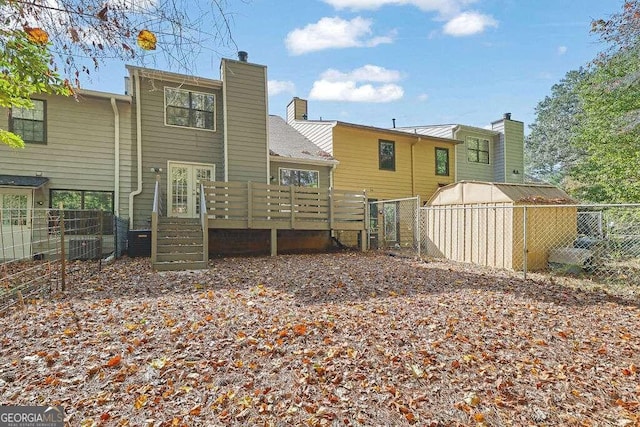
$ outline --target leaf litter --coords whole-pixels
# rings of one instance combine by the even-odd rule
[[[419,262],[379,254],[346,253],[213,260],[208,271],[154,273],[147,259],[121,259],[55,298],[1,318],[0,405],[63,405],[69,426],[181,426],[240,425],[365,426],[378,425],[465,426],[573,425],[578,426],[639,426],[640,420],[640,313],[638,297],[613,295],[599,289],[581,289],[546,280],[523,280],[508,272],[437,261]]]

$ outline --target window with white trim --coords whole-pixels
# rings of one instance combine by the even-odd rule
[[[287,186],[295,186],[317,188],[319,187],[319,172],[316,170],[303,170],[297,169],[279,168],[279,179],[280,185]]]
[[[45,118],[46,104],[44,100],[32,100],[35,107],[31,109],[27,108],[12,108],[10,115],[10,131],[20,136],[25,143],[46,144],[46,133]]]
[[[215,94],[196,92],[181,89],[165,87],[165,125],[211,130],[215,130]]]

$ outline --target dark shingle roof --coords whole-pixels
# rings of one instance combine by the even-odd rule
[[[269,147],[271,155],[304,160],[336,162],[332,156],[318,147],[278,116],[269,115]]]
[[[26,187],[31,188],[38,188],[42,186],[48,182],[50,178],[35,176],[30,176],[8,175],[0,175],[0,186]]]

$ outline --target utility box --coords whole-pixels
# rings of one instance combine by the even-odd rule
[[[151,230],[130,230],[128,233],[128,253],[129,257],[147,257],[151,256]]]

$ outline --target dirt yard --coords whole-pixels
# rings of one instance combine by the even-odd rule
[[[147,259],[122,259],[51,299],[0,319],[0,405],[63,405],[70,426],[340,426],[530,426],[640,426],[640,301],[636,295],[614,295],[598,288],[581,289],[537,278],[525,281],[513,274],[438,262],[421,262],[378,254],[341,253],[253,258],[231,258],[213,261],[208,272],[152,273]]]

